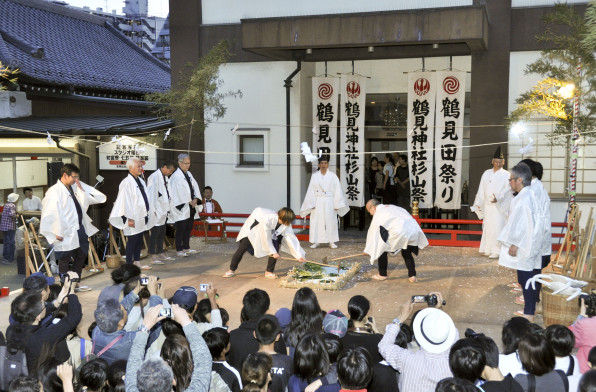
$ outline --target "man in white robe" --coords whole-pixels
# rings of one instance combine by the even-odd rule
[[[151,228],[149,216],[150,207],[144,180],[141,177],[143,173],[143,164],[140,159],[133,157],[128,160],[126,164],[129,171],[127,175],[120,183],[118,195],[109,217],[109,222],[116,228],[121,229],[127,238],[126,251],[126,264],[132,264],[133,263],[142,269],[150,269],[153,267],[140,265],[140,255],[144,240],[144,233]]]
[[[22,209],[25,211],[40,211],[42,208],[41,199],[38,197],[33,195],[33,190],[29,187],[24,187],[23,192],[25,197],[22,203]]]
[[[171,200],[168,182],[168,178],[173,173],[176,168],[175,162],[171,161],[165,161],[162,166],[148,177],[147,184],[147,194],[149,201],[150,208],[149,215],[151,229],[150,233],[149,248],[148,250],[152,257],[153,264],[164,264],[163,261],[174,259],[165,254],[163,247],[166,230],[166,221],[171,208]]]
[[[189,170],[191,163],[190,158],[188,154],[180,154],[178,157],[178,169],[174,172],[170,178],[170,189],[173,207],[170,212],[170,219],[175,222],[176,229],[175,242],[177,256],[185,257],[198,251],[190,248],[190,238],[195,219],[199,219],[199,214],[202,210],[200,189],[198,184]]]
[[[523,163],[519,163],[511,169],[511,188],[516,195],[511,202],[509,217],[507,223],[498,236],[498,240],[501,245],[499,260],[500,265],[517,270],[518,282],[521,286],[524,299],[524,311],[515,312],[517,316],[523,316],[533,321],[537,299],[539,292],[531,286],[526,289],[526,282],[541,271],[541,258],[540,253],[542,249],[543,239],[539,206],[534,194],[530,188],[532,175],[529,167]]]
[[[511,189],[508,182],[510,173],[503,169],[504,161],[500,146],[499,146],[494,155],[492,162],[493,168],[488,170],[483,173],[475,200],[471,209],[478,215],[479,219],[483,219],[483,232],[480,245],[479,252],[484,255],[492,259],[499,258],[500,246],[497,241],[497,237],[507,221],[507,214],[512,196]]]
[[[86,213],[90,205],[106,202],[106,196],[94,188],[80,181],[80,170],[75,164],[65,164],[61,169],[61,176],[57,183],[48,189],[42,202],[42,210],[40,222],[40,232],[53,247],[59,266],[59,275],[64,276],[69,270],[75,272],[80,276],[88,253],[89,247],[88,237],[96,233],[98,229],[92,224],[92,220]],[[78,291],[91,290],[86,286],[81,286],[77,283]],[[69,266],[72,259],[72,267]]]
[[[301,216],[311,215],[309,235],[309,242],[312,242],[311,248],[315,248],[321,243],[329,243],[331,248],[338,248],[335,243],[339,241],[338,230],[338,221],[337,216],[344,216],[349,210],[345,196],[338,178],[334,173],[328,170],[329,166],[329,160],[328,156],[322,156],[319,160],[319,170],[313,174],[300,211]]]
[[[370,256],[371,265],[378,259],[378,265],[379,273],[371,277],[376,280],[387,280],[387,252],[396,252],[400,250],[408,271],[408,280],[412,283],[417,282],[414,258],[411,253],[417,255],[419,250],[428,246],[428,241],[417,222],[405,209],[392,205],[384,205],[374,198],[366,203],[366,209],[373,217],[368,231],[364,253]]]
[[[222,276],[225,278],[235,277],[235,272],[243,256],[247,251],[255,257],[260,258],[269,255],[265,278],[278,278],[274,273],[276,262],[280,257],[279,252],[280,249],[290,254],[299,261],[305,262],[305,253],[293,231],[291,226],[295,216],[294,212],[289,208],[285,207],[276,212],[272,210],[258,207],[250,215],[242,227],[237,237],[238,249],[232,258],[229,271]]]

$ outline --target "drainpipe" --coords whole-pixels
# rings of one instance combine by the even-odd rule
[[[290,190],[290,165],[291,161],[290,152],[290,134],[291,129],[290,114],[291,114],[290,107],[290,95],[292,84],[292,79],[295,75],[299,73],[301,69],[301,61],[297,61],[297,67],[284,81],[284,86],[286,89],[286,150],[287,154],[286,163],[287,190],[287,202],[286,206],[290,208],[290,201],[291,197]]]
[[[63,150],[84,158],[88,159],[92,158],[90,156],[75,150],[61,146],[60,145],[60,139],[57,137],[52,137],[52,138],[56,144],[56,147]]]

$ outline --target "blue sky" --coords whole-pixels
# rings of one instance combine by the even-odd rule
[[[111,12],[114,8],[117,12],[117,14],[122,14],[122,9],[124,6],[124,0],[63,0],[73,6],[80,7],[87,6],[94,10],[97,8],[102,8],[106,11]],[[166,17],[168,13],[168,0],[148,0],[149,6],[149,16],[157,16]]]

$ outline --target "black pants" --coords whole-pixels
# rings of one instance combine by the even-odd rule
[[[192,213],[190,217],[184,220],[175,223],[176,229],[175,240],[176,250],[179,252],[190,249],[190,237],[191,233],[194,223],[194,213]]]
[[[418,246],[408,246],[408,249],[401,249],[401,254],[405,262],[406,266],[408,270],[408,277],[416,276],[415,263],[412,253],[417,254],[418,250]],[[387,252],[385,252],[379,257],[378,262],[378,268],[380,276],[387,276],[388,259]]]
[[[164,239],[166,231],[166,224],[159,226],[155,226],[151,229],[150,233],[149,248],[149,254],[155,255],[156,254],[160,254],[164,251],[163,249]]]
[[[79,247],[75,249],[67,251],[57,251],[55,254],[58,261],[59,269],[60,274],[68,272],[70,270],[77,273],[80,278],[88,253],[89,247],[88,238],[83,227],[81,226],[78,231]],[[72,260],[72,268],[70,268],[70,263]]]
[[[246,237],[239,241],[239,245],[237,250],[233,256],[230,265],[230,270],[236,271],[241,260],[243,256],[247,251],[252,254],[254,254],[254,250],[248,238]],[[272,272],[274,271],[277,259],[269,256],[266,271],[268,272]]]
[[[140,255],[143,244],[143,239],[144,231],[133,235],[127,236],[126,255],[126,264],[132,264],[136,261],[140,261]]]
[[[537,301],[539,294],[538,285],[536,285],[536,289],[533,289],[531,284],[526,290],[526,282],[542,271],[537,269],[530,271],[524,271],[518,270],[517,273],[518,278],[518,282],[521,286],[524,299],[524,314],[529,315],[534,315]]]

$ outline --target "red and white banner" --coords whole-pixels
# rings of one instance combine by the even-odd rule
[[[464,118],[466,72],[442,71],[435,73],[438,86],[437,93],[437,106],[435,136],[436,185],[435,206],[444,209],[459,209],[461,205],[462,159],[462,149]]]
[[[312,148],[313,154],[318,155],[319,150],[324,155],[328,153],[330,157],[329,166],[335,172],[337,161],[336,155],[337,137],[338,137],[337,126],[339,82],[339,78],[325,77],[316,77],[312,79],[313,105],[313,122],[314,130]]]
[[[408,73],[408,95],[407,138],[411,191],[411,200],[419,202],[419,208],[433,208],[433,174],[434,156],[433,151],[435,116],[436,82],[435,73],[427,72]]]
[[[341,75],[341,111],[340,144],[341,152],[340,159],[341,183],[349,206],[362,207],[365,203],[365,174],[364,159],[365,145],[364,130],[366,85],[366,78],[356,75]]]

